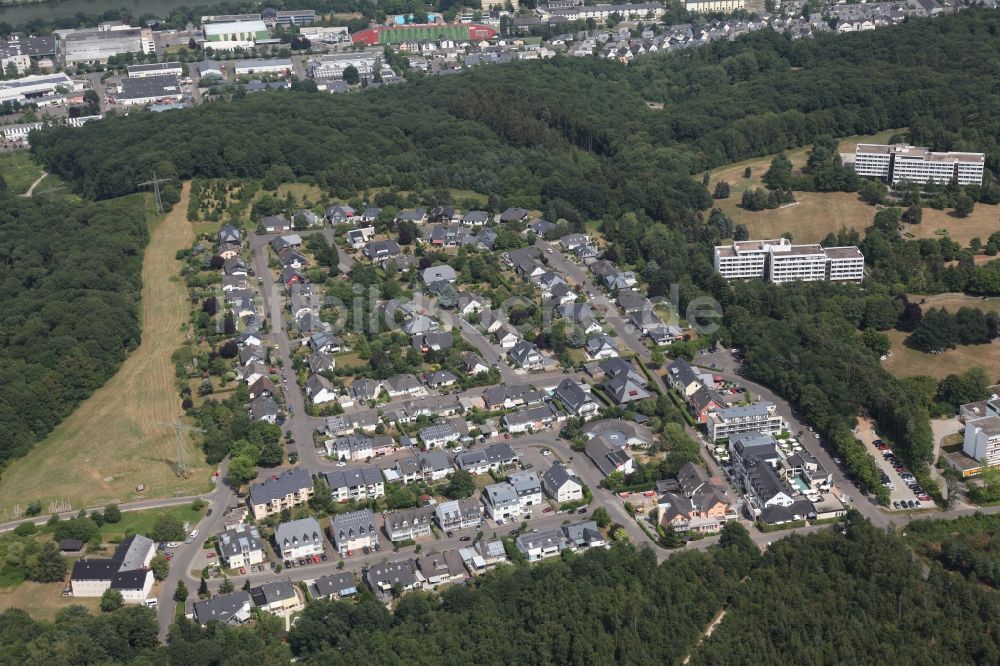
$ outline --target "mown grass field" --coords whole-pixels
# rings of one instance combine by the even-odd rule
[[[856,193],[829,193],[795,192],[797,204],[786,208],[752,212],[739,207],[743,191],[762,186],[761,178],[768,168],[773,155],[744,161],[718,168],[710,173],[709,192],[713,191],[716,183],[722,179],[731,185],[730,198],[716,201],[714,205],[724,211],[735,223],[747,225],[751,238],[776,238],[789,231],[796,242],[816,242],[844,227],[862,232],[872,224],[877,209],[861,201]],[[989,235],[1000,228],[1000,207],[978,204],[972,214],[966,218],[958,218],[949,210],[940,211],[924,207],[922,225],[908,225],[903,231],[915,238],[941,238],[940,230],[946,230],[949,237],[965,247],[972,237],[978,237],[984,242]],[[839,141],[839,152],[853,152],[858,143],[883,143],[901,130],[890,130],[873,135],[848,137]],[[786,152],[796,170],[805,164],[809,150],[807,146]],[[751,178],[743,178],[747,166],[751,167]]]
[[[117,523],[101,525],[101,539],[105,544],[123,540],[127,534],[139,534],[148,535],[154,523],[160,516],[167,515],[183,523],[188,522],[193,526],[204,516],[207,506],[194,511],[193,503],[172,507],[135,511],[123,512],[121,521]]]
[[[6,183],[9,191],[18,194],[25,193],[34,181],[42,175],[42,168],[33,161],[28,153],[22,151],[0,155],[0,175]]]
[[[32,619],[39,620],[52,621],[59,611],[73,605],[83,606],[95,614],[99,614],[100,597],[88,598],[62,597],[62,592],[66,584],[62,582],[48,583],[39,583],[26,581],[14,587],[0,590],[0,612],[12,608],[30,609]]]
[[[174,430],[158,423],[175,421],[182,416],[171,355],[185,340],[181,327],[190,318],[185,286],[177,276],[179,265],[174,256],[178,249],[189,247],[194,235],[185,215],[189,189],[185,184],[181,201],[164,219],[153,224],[143,263],[142,341],[118,372],[25,457],[10,465],[0,481],[0,516],[10,516],[14,504],[24,508],[29,501],[38,500],[46,513],[52,500],[68,501],[73,509],[103,505],[113,500],[128,501],[143,497],[170,497],[208,490],[210,471],[203,461],[203,456],[186,439],[191,473],[188,478],[179,478],[174,471],[177,444]],[[146,486],[141,496],[134,489],[139,482]]]

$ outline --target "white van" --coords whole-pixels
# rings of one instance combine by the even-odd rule
[[[151,598],[143,601],[143,605],[146,607],[153,608],[157,607],[158,602],[157,598]]]

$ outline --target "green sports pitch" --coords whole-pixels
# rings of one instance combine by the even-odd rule
[[[379,43],[384,44],[396,44],[407,41],[420,41],[429,40],[434,41],[442,37],[454,40],[466,40],[469,36],[468,26],[434,26],[411,26],[383,30],[379,31]]]

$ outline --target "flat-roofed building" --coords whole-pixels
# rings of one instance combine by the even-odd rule
[[[56,94],[62,87],[68,92],[74,89],[73,81],[64,73],[41,75],[31,75],[16,79],[0,81],[0,103],[8,101],[24,102]]]
[[[731,245],[715,246],[714,265],[717,272],[727,279],[760,279],[778,283],[798,281],[822,281],[861,282],[864,274],[864,256],[856,246],[824,248],[819,245],[795,245],[785,238],[766,240],[734,241]]]
[[[989,466],[1000,466],[1000,416],[988,416],[967,421],[965,429],[963,452],[968,456]]]
[[[177,77],[181,77],[183,73],[181,62],[168,62],[166,63],[154,63],[134,65],[127,66],[128,78],[143,78],[153,76],[159,76],[172,75]]]
[[[954,179],[960,184],[981,184],[984,171],[985,157],[984,153],[962,152],[934,152],[925,147],[917,147],[904,144],[887,145],[879,144],[858,144],[853,156],[848,156],[847,163],[853,163],[855,172],[862,176],[879,178],[895,185],[901,182],[911,182],[921,184],[932,182],[944,184]]]
[[[264,22],[259,19],[255,19],[224,22],[217,22],[207,23],[203,25],[205,36],[205,46],[217,50],[228,50],[252,48],[259,41],[266,41],[270,39],[270,35]]]
[[[106,63],[111,56],[129,53],[138,53],[143,51],[142,30],[129,28],[120,30],[80,30],[67,34],[63,39],[63,47],[66,65],[70,66],[80,63]]]
[[[707,428],[710,441],[727,440],[732,436],[754,431],[764,434],[779,432],[784,428],[783,419],[772,402],[761,402],[753,405],[732,407],[718,410],[709,414],[707,420]]]

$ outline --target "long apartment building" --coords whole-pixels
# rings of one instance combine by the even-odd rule
[[[854,154],[842,155],[846,164],[853,164],[855,172],[862,176],[879,178],[894,185],[904,181],[922,184],[933,182],[944,184],[956,179],[959,184],[982,184],[985,158],[984,153],[950,152],[934,152],[924,147],[916,147],[905,144],[886,145],[880,144],[858,144]]]
[[[736,241],[729,245],[715,247],[714,263],[716,271],[728,279],[760,279],[778,283],[798,281],[816,281],[861,282],[864,275],[864,256],[856,246],[825,248],[819,245],[794,245],[786,238],[772,240]]]
[[[706,424],[710,441],[727,440],[733,436],[753,432],[764,434],[769,434],[779,432],[784,429],[783,419],[772,402],[762,402],[747,406],[738,406],[722,409],[709,413]]]

